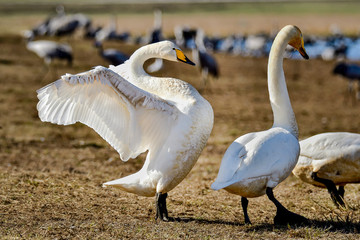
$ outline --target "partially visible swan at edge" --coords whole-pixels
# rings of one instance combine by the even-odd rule
[[[345,207],[344,199],[344,186],[348,183],[360,183],[360,134],[343,132],[329,132],[315,135],[299,142],[301,150],[298,162],[292,173],[303,181],[319,187],[326,187],[335,205],[340,205]],[[340,185],[338,189],[336,189],[336,185]]]
[[[249,133],[237,138],[230,146],[223,157],[217,178],[211,187],[216,190],[224,188],[228,192],[242,196],[241,200],[246,224],[251,223],[247,213],[248,198],[263,196],[266,193],[268,197],[277,207],[277,213],[274,219],[274,224],[285,224],[302,223],[307,222],[307,219],[289,211],[276,200],[273,194],[273,189],[289,175],[296,164],[299,154],[298,129],[294,113],[292,109],[286,85],[283,69],[283,58],[286,46],[289,44],[299,51],[304,58],[308,59],[308,55],[306,54],[301,31],[295,26],[287,25],[277,35],[272,46],[269,57],[268,68],[268,85],[270,101],[274,117],[274,123],[271,129],[265,131]]]
[[[139,49],[123,64],[109,69],[101,66],[89,71],[75,75],[67,74],[60,79],[38,90],[39,102],[37,106],[39,116],[42,121],[65,125],[81,122],[92,128],[112,146],[120,154],[120,158],[124,161],[136,157],[141,153],[148,151],[144,165],[138,172],[120,179],[104,183],[104,186],[112,186],[117,187],[125,191],[148,197],[156,195],[156,217],[165,221],[169,220],[166,204],[167,193],[180,183],[187,175],[196,162],[208,139],[213,126],[213,111],[211,106],[198,92],[194,87],[183,81],[173,78],[162,78],[150,76],[144,72],[143,64],[148,58],[158,57],[173,61],[178,61],[194,65],[176,45],[169,41],[163,41],[158,43],[144,46]]]

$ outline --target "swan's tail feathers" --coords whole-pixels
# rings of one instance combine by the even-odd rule
[[[119,179],[113,180],[102,184],[104,185],[101,186],[105,187],[112,186],[117,187],[115,186],[120,186],[124,184],[123,181],[122,177],[121,179]]]
[[[214,181],[216,182],[212,183],[211,188],[214,190],[219,190],[228,186],[229,185],[228,183],[218,182]]]
[[[131,175],[118,179],[104,183],[103,183],[102,187],[109,187],[107,186],[115,187],[127,192],[136,194],[138,195],[150,197],[151,196],[155,196],[156,191],[156,187],[149,183],[146,178],[144,179],[141,178],[141,174],[136,173]]]
[[[138,191],[139,185],[137,181],[129,181],[129,176],[127,177],[118,179],[107,182],[102,185],[103,187],[107,187],[109,186],[121,189],[121,190],[132,193],[136,193],[137,195]]]

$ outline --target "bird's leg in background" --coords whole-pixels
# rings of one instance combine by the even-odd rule
[[[244,214],[245,222],[245,224],[251,224],[251,221],[250,220],[247,212],[248,202],[247,198],[243,197],[241,198],[241,202]]]
[[[205,68],[201,70],[201,76],[203,84],[203,88],[205,89],[207,84],[208,73],[208,69]]]
[[[345,207],[345,204],[337,189],[336,190],[336,186],[333,181],[326,179],[320,178],[317,176],[317,172],[312,172],[311,174],[311,178],[315,181],[319,182],[325,185],[335,205],[337,206],[342,205],[340,206]]]
[[[277,208],[277,213],[274,219],[274,224],[284,225],[289,224],[301,224],[308,223],[308,219],[302,216],[292,212],[288,210],[274,197],[272,188],[267,187],[266,189],[266,193],[269,199],[274,203]]]
[[[54,64],[52,72],[52,79],[59,79],[59,75],[57,74],[58,70],[57,72],[57,66]]]
[[[355,92],[356,100],[359,101],[360,101],[360,80],[357,80],[355,84]]]
[[[344,192],[345,194],[344,186],[339,186],[338,191],[339,194],[342,199],[344,199]]]
[[[41,82],[46,82],[46,78],[50,71],[50,66],[48,64],[44,64],[46,65],[43,65],[42,70],[41,70],[38,78],[41,78],[42,79]]]
[[[167,209],[166,204],[167,193],[161,194],[163,193],[156,193],[156,202],[155,200],[156,208],[156,215],[155,219],[156,219],[160,218],[160,220],[165,221],[169,221],[168,213]]]

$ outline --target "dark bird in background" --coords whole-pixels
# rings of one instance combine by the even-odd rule
[[[336,65],[333,70],[333,74],[337,74],[342,76],[348,80],[348,91],[351,95],[355,87],[355,95],[357,100],[360,101],[360,66],[356,64],[354,64],[343,62],[341,62],[337,64]],[[354,81],[356,85],[354,88]]]
[[[32,30],[35,36],[59,36],[70,35],[74,33],[77,29],[81,28],[88,29],[91,25],[91,21],[88,17],[83,14],[66,15],[63,6],[58,6],[56,9],[57,15],[48,17],[45,21],[34,28]]]
[[[195,46],[192,50],[193,58],[195,62],[199,68],[201,72],[201,78],[204,85],[205,86],[207,82],[210,77],[217,79],[219,76],[219,69],[218,64],[215,58],[209,53],[208,53],[204,43],[204,34],[202,30],[198,29],[196,36],[195,42]]]
[[[187,26],[179,26],[181,25],[174,27],[174,33],[176,41],[176,44],[181,47],[189,49],[193,49],[195,44],[195,40],[197,32],[197,29],[195,28],[191,28]]]
[[[95,47],[99,49],[100,56],[112,65],[116,66],[121,64],[125,62],[125,61],[129,59],[129,56],[115,49],[103,49],[103,46],[101,42],[95,42]]]
[[[117,30],[117,20],[116,16],[113,16],[108,26],[103,28],[100,28],[95,34],[95,41],[100,42],[102,42],[108,40],[117,40],[126,42],[129,39],[130,35],[128,32],[123,32],[119,33]]]
[[[24,34],[26,38],[27,42],[26,46],[28,50],[33,52],[39,56],[39,57],[44,59],[44,62],[48,65],[55,59],[59,59],[67,61],[69,65],[72,65],[73,56],[72,49],[69,45],[52,41],[46,40],[41,40],[33,41],[34,35],[32,31],[26,31]]]

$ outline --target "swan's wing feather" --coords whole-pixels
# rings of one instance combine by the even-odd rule
[[[336,159],[340,158],[345,159],[356,159],[360,158],[360,134],[343,132],[333,132],[331,133],[324,133],[313,136],[304,140],[300,141],[300,145],[301,151],[300,156],[316,161],[331,159]]]
[[[251,141],[256,137],[256,133],[250,133],[240,137],[233,142],[226,151],[222,159],[218,174],[216,180],[211,187],[216,190],[225,187],[224,185],[232,179],[236,172],[241,166],[244,160],[247,156],[248,151],[246,147],[246,144]]]
[[[37,106],[39,116],[42,121],[65,125],[81,122],[92,128],[112,146],[118,151],[122,160],[126,161],[130,158],[134,158],[154,146],[160,144],[165,140],[174,120],[176,120],[178,112],[177,108],[170,103],[153,94],[142,90],[124,79],[116,73],[104,67],[96,67],[95,69],[75,75],[67,74],[60,79],[38,90],[38,94],[39,102]]]

